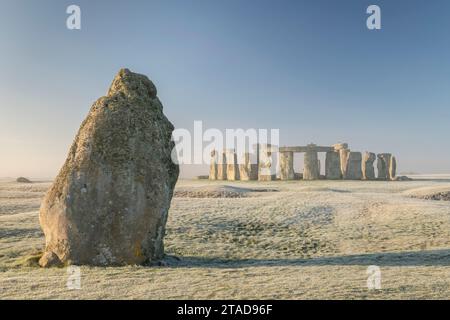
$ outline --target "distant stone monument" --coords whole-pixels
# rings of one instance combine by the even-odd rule
[[[71,148],[65,163],[44,199],[40,209],[39,220],[45,235],[46,244],[44,253],[39,262],[44,267],[61,264],[94,265],[98,266],[140,264],[161,259],[164,252],[163,241],[168,211],[180,168],[171,160],[171,153],[174,146],[171,136],[174,128],[165,115],[154,84],[145,76],[121,69],[115,78],[106,96],[99,98],[93,105],[87,117],[82,124]]]
[[[220,156],[217,166],[217,180],[241,180],[246,181],[250,180],[271,181],[277,178],[273,172],[274,167],[273,162],[274,153],[278,153],[279,180],[316,180],[321,179],[336,180],[340,179],[349,180],[376,180],[374,163],[377,158],[378,179],[396,181],[396,158],[389,153],[376,154],[369,152],[362,153],[349,150],[347,143],[340,143],[329,146],[318,146],[312,143],[305,146],[285,146],[279,147],[268,144],[256,144],[257,158],[256,163],[251,162],[249,153],[244,153],[242,160],[237,167],[236,154],[234,150],[229,150]],[[294,169],[294,153],[304,153],[304,160],[303,173],[296,173]],[[325,153],[325,175],[320,174],[321,165],[318,155],[321,151]],[[210,180],[214,180],[215,167],[211,166],[210,173]]]

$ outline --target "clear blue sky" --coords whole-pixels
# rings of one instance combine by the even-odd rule
[[[281,144],[300,145],[312,142],[326,146],[341,140],[348,142],[351,148],[358,151],[391,152],[397,155],[400,170],[434,173],[450,173],[449,123],[450,115],[450,1],[400,1],[355,0],[335,1],[196,0],[188,1],[35,1],[1,0],[0,18],[0,176],[53,177],[61,167],[74,136],[93,102],[105,93],[115,73],[122,67],[148,75],[156,84],[168,118],[179,128],[192,128],[194,120],[203,120],[205,126],[217,128],[280,128]],[[372,32],[366,28],[366,7],[371,4],[380,5],[382,13],[382,30]],[[66,28],[66,7],[71,4],[80,5],[82,12],[82,30],[72,31]]]

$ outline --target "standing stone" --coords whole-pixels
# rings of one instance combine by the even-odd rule
[[[315,180],[319,179],[320,175],[320,170],[318,158],[318,152],[313,149],[314,145],[308,145],[308,147],[311,147],[311,150],[306,151],[304,155],[304,164],[303,179],[306,180]]]
[[[258,166],[259,164],[258,172],[258,180],[261,181],[269,181],[274,180],[274,176],[272,173],[272,146],[269,144],[259,144],[258,149]]]
[[[218,176],[218,169],[217,158],[217,154],[216,150],[212,150],[211,153],[211,158],[209,176],[209,180],[217,180]]]
[[[363,155],[362,167],[363,179],[366,180],[373,180],[375,179],[375,175],[374,162],[376,159],[376,155],[373,153],[369,152],[365,152],[364,157]]]
[[[341,171],[342,178],[345,179],[347,178],[348,158],[349,158],[350,150],[348,149],[340,149],[339,152],[340,155]]]
[[[251,180],[250,179],[250,169],[251,171],[250,162],[250,154],[246,152],[246,153],[243,154],[241,162],[239,164],[239,170],[240,180],[245,181]]]
[[[252,154],[245,152],[242,157],[242,159],[240,163],[239,164],[239,170],[240,180],[245,181],[253,180],[257,180],[257,171],[258,169],[257,164],[253,164],[251,161],[252,160],[251,158]]]
[[[250,170],[249,174],[250,176],[250,180],[258,180],[258,163],[250,163],[249,166],[250,166]]]
[[[227,180],[232,181],[239,180],[239,168],[237,160],[237,156],[234,149],[228,149],[226,150],[227,174]]]
[[[82,124],[71,148],[65,163],[42,203],[39,216],[40,223],[45,235],[46,242],[45,251],[39,262],[41,266],[49,266],[57,264],[121,265],[145,263],[162,258],[164,253],[163,240],[169,207],[180,168],[171,160],[171,152],[174,146],[171,136],[174,127],[165,116],[155,86],[146,76],[133,73],[126,69],[121,69],[115,78],[106,96],[100,98],[93,105],[87,117]]]
[[[227,166],[226,153],[223,151],[218,154],[218,163],[217,168],[218,166],[217,173],[217,180],[227,180]]]
[[[389,177],[389,171],[391,159],[391,154],[387,153],[377,154],[377,163],[378,175],[378,179],[383,180],[387,180]]]
[[[331,151],[326,153],[325,168],[325,173],[326,179],[334,180],[341,179],[342,176],[340,162],[340,156],[339,152],[333,151]]]
[[[283,180],[294,180],[295,177],[294,172],[294,153],[292,152],[281,152],[279,153],[280,157],[280,179]]]
[[[397,157],[393,156],[390,158],[389,173],[389,180],[395,180],[396,176],[396,169],[397,167],[396,158]]]
[[[349,152],[347,162],[347,166],[346,175],[345,179],[350,180],[361,180],[362,178],[362,156],[361,152]]]

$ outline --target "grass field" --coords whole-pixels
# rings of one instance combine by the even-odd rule
[[[0,182],[0,299],[120,299],[223,299],[450,299],[450,202],[427,200],[413,197],[438,190],[450,190],[450,175],[405,182],[324,181],[256,182],[219,182],[179,180],[170,211],[165,241],[167,257],[159,266],[133,266],[116,268],[81,267],[81,290],[69,290],[66,285],[68,274],[65,268],[42,269],[29,263],[30,258],[42,249],[44,238],[39,226],[38,217],[40,202],[50,183],[21,184],[5,179]],[[371,265],[380,266],[382,286],[381,290],[369,290],[367,286],[367,268]]]

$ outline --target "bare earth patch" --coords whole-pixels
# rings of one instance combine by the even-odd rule
[[[159,266],[99,267],[81,267],[81,290],[68,290],[67,285],[67,270],[63,268],[42,269],[35,266],[36,257],[45,243],[38,221],[39,203],[50,183],[19,184],[12,181],[0,182],[0,299],[118,299],[223,299],[450,299],[450,203],[446,201],[429,201],[416,195],[443,192],[449,183],[442,180],[416,180],[403,182],[359,181],[219,182],[199,180],[178,182],[169,214],[165,242],[167,256]],[[382,290],[367,290],[367,268],[370,264],[381,268]]]

